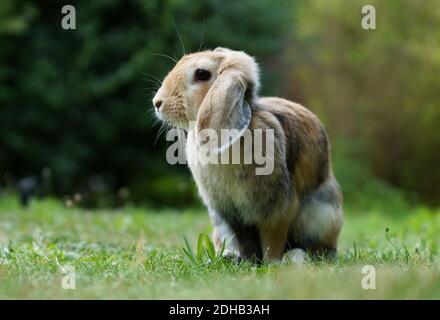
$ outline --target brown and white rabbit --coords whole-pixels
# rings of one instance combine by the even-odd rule
[[[218,251],[226,243],[224,254],[235,258],[279,260],[285,255],[294,253],[293,257],[305,257],[303,250],[335,256],[338,238],[343,222],[342,194],[332,172],[328,138],[320,121],[312,112],[298,104],[276,97],[258,97],[259,83],[259,68],[254,58],[241,51],[218,48],[212,51],[204,51],[183,56],[165,78],[153,101],[157,116],[171,125],[187,130],[186,156],[191,158],[205,140],[200,135],[204,129],[235,129],[235,135],[226,141],[220,141],[219,150],[229,149],[243,139],[243,132],[248,128],[252,133],[255,129],[274,130],[274,167],[272,173],[267,175],[257,175],[255,170],[256,164],[203,164],[196,162],[188,163],[197,185],[200,195],[208,209],[213,226],[213,240]],[[190,126],[190,122],[195,122],[195,126]]]

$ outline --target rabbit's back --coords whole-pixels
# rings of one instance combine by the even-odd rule
[[[326,133],[323,126],[319,120],[312,112],[300,105],[281,98],[260,98],[257,104],[257,108],[274,116],[279,122],[283,129],[285,137],[285,151],[286,165],[292,180],[295,192],[293,194],[298,200],[298,206],[293,209],[292,213],[294,217],[291,224],[288,243],[292,246],[319,252],[324,252],[332,257],[336,253],[337,239],[343,224],[342,193],[338,184],[333,174],[331,166],[330,147]]]
[[[303,196],[317,188],[330,177],[331,170],[330,147],[326,133],[322,124],[318,118],[309,110],[299,104],[280,98],[264,98],[258,100],[256,106],[258,110],[263,110],[271,114],[277,119],[283,130],[285,137],[285,148],[286,166],[293,178],[297,195],[301,198]]]

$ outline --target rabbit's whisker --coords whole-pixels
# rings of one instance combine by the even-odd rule
[[[178,61],[177,60],[175,57],[172,57],[166,54],[160,53],[148,53],[146,54],[157,56],[164,57],[169,59],[175,63],[177,64]]]
[[[172,22],[175,29],[180,42],[182,47],[183,55],[186,55],[185,47],[181,36],[179,31],[175,23],[174,18]]]
[[[198,51],[201,51],[202,46],[204,37],[205,27],[205,16],[202,23],[202,27],[201,36],[200,43]]]

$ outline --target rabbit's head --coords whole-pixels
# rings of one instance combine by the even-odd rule
[[[158,118],[169,123],[173,126],[188,129],[191,121],[196,121],[195,129],[198,142],[204,140],[198,136],[204,129],[212,129],[218,132],[222,129],[235,129],[229,138],[227,143],[219,145],[222,148],[227,147],[239,138],[250,123],[251,115],[251,106],[258,93],[259,83],[259,70],[254,58],[241,51],[235,51],[223,48],[218,48],[212,51],[207,51],[184,55],[164,79],[162,84],[153,99],[153,103]]]

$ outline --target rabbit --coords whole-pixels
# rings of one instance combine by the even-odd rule
[[[205,140],[200,134],[206,129],[217,130],[231,128],[236,129],[228,141],[220,140],[219,153],[232,148],[244,139],[245,129],[254,132],[257,128],[267,133],[269,128],[274,132],[273,147],[274,166],[271,174],[257,175],[255,171],[256,163],[214,163],[202,164],[196,161],[189,162],[188,166],[196,183],[200,196],[207,208],[213,227],[212,239],[217,251],[223,250],[223,255],[234,259],[254,261],[282,261],[292,253],[296,257],[304,257],[306,252],[333,257],[337,255],[337,240],[343,224],[343,199],[341,190],[332,172],[329,140],[321,122],[312,112],[299,104],[277,97],[259,97],[259,67],[254,58],[244,52],[223,48],[184,55],[164,79],[152,101],[158,118],[172,126],[186,131],[186,158],[193,157]]]

